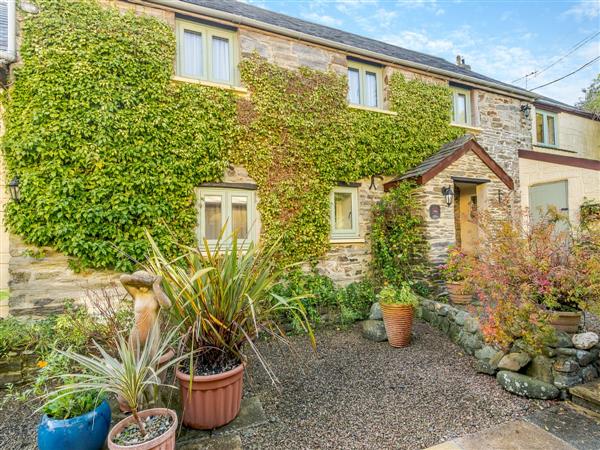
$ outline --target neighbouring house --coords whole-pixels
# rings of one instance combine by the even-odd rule
[[[521,198],[522,206],[529,209],[530,213],[534,219],[550,205],[567,214],[572,222],[578,223],[581,205],[586,201],[600,203],[600,117],[554,100],[543,97],[534,102],[532,114],[535,122],[532,131],[533,149],[519,149],[519,170],[521,181]]]
[[[246,3],[229,0],[166,0],[126,1],[102,0],[101,5],[150,17],[169,25],[176,40],[176,52],[171,79],[173,83],[207,86],[243,97],[253,95],[242,81],[238,63],[257,54],[272,64],[287,69],[307,68],[347,76],[347,105],[352,110],[390,118],[397,115],[391,104],[390,84],[395,73],[436,86],[447,86],[452,97],[452,110],[447,122],[464,135],[440,145],[438,151],[401,173],[364,173],[360,179],[338,181],[329,192],[329,248],[319,259],[317,269],[341,285],[359,280],[365,275],[371,255],[369,237],[371,207],[395,184],[410,179],[418,182],[433,262],[443,259],[450,244],[458,243],[469,249],[476,244],[477,231],[469,220],[473,209],[489,207],[489,198],[510,198],[513,210],[529,205],[528,195],[523,189],[547,180],[533,177],[526,164],[551,165],[555,163],[528,157],[532,154],[551,155],[537,146],[535,120],[544,105],[548,113],[556,114],[559,108],[536,94],[474,72],[459,57],[456,64],[439,58],[262,9]],[[78,298],[88,289],[98,289],[116,278],[117,272],[103,271],[76,272],[68,265],[69,257],[49,248],[37,253],[12,234],[8,253],[8,236],[1,236],[0,267],[10,267],[10,313],[16,315],[42,315],[60,309],[65,298]],[[249,240],[259,240],[263,221],[260,214],[261,191],[259,181],[250,175],[248,167],[228,163],[219,180],[200,183],[195,187],[196,237],[214,242],[222,226]],[[572,160],[598,158],[598,131],[593,127],[598,123],[572,108],[568,112],[562,108],[557,123],[565,122],[564,136],[557,132],[559,144],[564,139],[565,148],[578,151],[577,158],[560,156]],[[598,170],[563,164],[568,168],[595,173],[596,187],[580,188],[582,194],[598,197]],[[17,23],[37,13],[37,8],[28,2],[20,1]],[[16,23],[10,14],[11,0],[0,0],[0,19]],[[0,38],[0,46],[5,42],[15,42],[15,29],[9,26],[7,39]],[[580,127],[585,144],[579,145],[571,137]],[[13,62],[14,56],[5,60],[5,69]],[[533,104],[537,113],[528,114]],[[0,273],[0,283],[7,281]],[[370,152],[378,152],[375,144]]]

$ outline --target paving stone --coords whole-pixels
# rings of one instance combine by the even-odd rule
[[[240,436],[235,434],[229,434],[215,437],[202,439],[194,442],[186,443],[182,445],[178,443],[177,448],[179,450],[242,450],[242,444]]]
[[[242,400],[242,404],[240,412],[234,421],[224,426],[213,431],[213,436],[216,436],[234,432],[238,432],[251,427],[259,426],[268,422],[260,401],[258,397],[254,397]]]

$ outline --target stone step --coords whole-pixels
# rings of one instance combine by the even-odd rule
[[[572,401],[574,404],[587,409],[597,414],[600,414],[600,379],[587,383],[569,388],[569,392],[572,397]]]

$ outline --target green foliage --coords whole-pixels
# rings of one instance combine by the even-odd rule
[[[351,283],[344,289],[340,289],[338,299],[342,323],[351,323],[357,320],[366,319],[369,313],[371,305],[375,302],[375,291],[373,285],[368,279],[364,281]]]
[[[87,413],[93,410],[99,406],[106,397],[98,391],[81,392],[73,391],[67,391],[64,396],[55,395],[50,397],[48,403],[44,405],[42,412],[53,419],[62,420],[73,418]]]
[[[254,56],[240,62],[241,78],[250,91],[250,97],[238,100],[227,90],[171,81],[175,51],[174,32],[158,19],[126,13],[91,0],[65,1],[40,0],[40,13],[25,19],[21,52],[23,64],[16,72],[15,82],[4,96],[6,134],[1,142],[10,174],[20,176],[22,202],[9,204],[7,218],[11,230],[37,246],[49,245],[77,259],[71,264],[78,270],[89,267],[129,270],[149,252],[143,229],[147,229],[167,256],[177,252],[174,242],[193,244],[196,219],[194,188],[203,182],[218,181],[229,161],[244,164],[259,186],[262,237],[268,245],[281,238],[280,262],[318,260],[329,248],[329,190],[339,181],[352,181],[375,174],[398,174],[418,163],[461,132],[448,124],[451,101],[449,87],[393,75],[388,83],[389,105],[395,116],[352,109],[346,105],[347,78],[304,68],[291,72]]]
[[[390,304],[405,305],[415,307],[419,305],[418,298],[413,291],[409,283],[405,282],[401,284],[400,289],[398,289],[392,285],[385,286],[378,294],[379,302],[385,304]]]
[[[428,270],[427,258],[428,246],[424,233],[424,220],[419,210],[421,206],[414,194],[414,185],[407,183],[401,183],[384,197],[373,209],[373,217],[371,237],[373,260],[372,267],[373,277],[377,282],[382,284],[386,282],[397,285],[415,280],[422,279]],[[424,290],[422,282],[420,290]]]
[[[27,348],[31,346],[35,343],[35,328],[33,322],[26,322],[13,317],[8,317],[0,320],[0,358],[12,351],[19,351]]]
[[[577,104],[577,106],[587,111],[600,115],[600,75],[599,73],[592,82],[588,88],[583,89],[583,93],[585,94],[584,99]]]

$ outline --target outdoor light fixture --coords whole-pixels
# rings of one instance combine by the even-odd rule
[[[454,196],[454,191],[453,191],[451,186],[447,186],[442,188],[442,194],[444,195],[446,203],[449,208],[451,206]]]
[[[524,115],[525,118],[529,118],[531,109],[531,105],[529,104],[522,104],[520,108],[520,110]]]
[[[19,178],[16,176],[10,181],[8,185],[11,198],[13,200],[18,203],[20,200]]]

